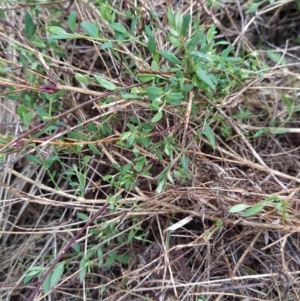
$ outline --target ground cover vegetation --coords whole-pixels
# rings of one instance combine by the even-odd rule
[[[1,175],[0,300],[170,300],[299,300],[299,277],[300,269],[299,246],[299,120],[300,1],[176,1],[128,0],[58,1],[3,1],[0,5],[0,169]]]

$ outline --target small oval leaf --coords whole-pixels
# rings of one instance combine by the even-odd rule
[[[87,33],[90,37],[94,38],[98,38],[99,36],[99,31],[98,27],[94,24],[90,22],[84,21],[85,22],[81,22],[81,26]]]
[[[50,273],[46,278],[42,285],[44,293],[46,293],[50,292],[51,288],[51,281],[52,273]]]
[[[210,143],[213,149],[215,150],[216,146],[216,143],[214,133],[212,129],[209,125],[208,123],[205,123],[203,134],[206,136]]]
[[[49,26],[47,29],[47,31],[53,34],[58,35],[69,35],[65,30],[59,27],[55,26]]]
[[[166,50],[162,50],[161,53],[162,56],[168,61],[172,63],[180,65],[181,63],[179,59],[172,53]]]
[[[73,12],[69,15],[68,22],[68,24],[72,32],[75,33],[76,17],[76,13],[75,11]]]
[[[80,267],[79,278],[80,282],[84,282],[83,281],[85,278],[87,270],[86,264],[87,262],[85,258],[83,257],[80,262],[80,264],[79,269]]]
[[[116,23],[110,23],[109,26],[110,27],[116,31],[117,32],[121,33],[125,36],[128,36],[129,34],[126,29],[124,25],[120,23],[114,22]]]
[[[150,52],[150,53],[154,55],[155,53],[156,55],[156,42],[154,36],[150,36],[148,42],[148,49]]]
[[[93,75],[99,84],[106,89],[109,90],[113,91],[114,90],[118,87],[113,83],[107,80],[101,76],[96,74],[95,74]]]
[[[83,84],[88,85],[90,82],[90,77],[89,79],[88,75],[84,75],[77,73],[75,73],[75,79],[79,82]]]
[[[249,208],[249,205],[242,204],[238,204],[232,207],[227,211],[230,213],[237,213],[243,211],[248,208]]]
[[[242,214],[243,217],[247,217],[252,216],[256,214],[262,210],[265,204],[266,203],[261,203],[257,204],[251,207],[244,212]]]
[[[50,285],[51,289],[55,287],[58,283],[63,273],[64,269],[65,262],[62,262],[58,264],[54,270],[52,275],[51,278]]]
[[[153,122],[154,123],[159,121],[162,117],[163,113],[162,115],[162,111],[159,111],[152,117],[151,122]]]

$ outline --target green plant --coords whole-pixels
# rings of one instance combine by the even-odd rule
[[[242,218],[243,217],[249,217],[257,214],[262,211],[265,206],[268,205],[273,205],[275,209],[282,213],[282,223],[284,224],[288,215],[287,208],[289,204],[289,202],[283,200],[277,196],[271,196],[269,197],[268,197],[263,201],[259,203],[252,205],[242,204],[238,204],[234,206],[229,209],[229,213],[241,213]]]
[[[54,204],[64,207],[60,224],[68,210],[77,210],[77,222],[86,229],[81,238],[67,250],[62,247],[62,254],[67,255],[57,263],[54,255],[46,254],[44,262],[27,269],[24,280],[24,285],[36,278],[43,282],[43,291],[48,293],[73,272],[72,267],[76,266],[78,280],[87,283],[86,295],[94,274],[99,271],[107,272],[117,266],[122,269],[130,264],[129,248],[139,242],[150,244],[142,225],[147,214],[147,195],[151,196],[155,204],[157,195],[164,195],[168,187],[190,186],[194,179],[195,159],[204,148],[214,155],[219,151],[221,138],[231,139],[233,135],[232,125],[216,109],[225,98],[245,87],[247,81],[258,74],[262,75],[265,70],[259,60],[258,52],[254,51],[243,56],[235,54],[230,42],[219,39],[220,29],[212,22],[205,26],[199,22],[200,17],[169,8],[166,12],[163,31],[159,24],[163,17],[153,11],[148,12],[128,4],[128,10],[119,10],[108,1],[89,2],[89,13],[94,4],[95,20],[79,12],[57,9],[56,4],[51,6],[46,29],[38,18],[43,15],[40,5],[29,5],[24,15],[24,40],[7,41],[20,61],[15,65],[0,58],[0,75],[5,86],[8,99],[17,103],[17,115],[24,125],[25,133],[0,137],[6,154],[16,153],[19,158],[24,157],[37,167],[43,167],[46,172],[46,184],[60,193],[62,187],[60,183],[67,184],[71,198]],[[288,203],[274,197],[254,205],[239,205],[232,207],[230,212],[250,216],[259,212],[269,203],[282,213],[283,224],[286,218]],[[264,112],[254,113],[242,105],[230,118],[247,122],[258,115],[263,116]],[[90,213],[102,203],[108,203],[108,209],[102,217],[90,223]],[[298,110],[295,99],[282,97],[290,114],[284,121],[289,122]],[[214,227],[202,236],[207,240],[213,238],[214,234],[224,226],[219,218]],[[208,7],[221,8],[221,1],[207,1]],[[254,134],[253,139],[268,134],[268,130]],[[94,61],[88,59],[90,49],[95,50]],[[275,61],[281,60],[270,51],[268,56]],[[111,292],[102,286],[100,295]],[[160,44],[160,36],[166,34],[165,42]],[[91,186],[96,180],[101,184],[96,188]],[[252,4],[250,9],[257,10],[259,4]],[[87,47],[86,53],[81,53],[81,47]],[[5,168],[1,153],[1,168]],[[128,290],[121,282],[118,287]],[[170,234],[168,241],[169,246],[173,238]],[[170,207],[178,200],[176,195]],[[93,192],[98,188],[99,195]],[[82,95],[88,95],[88,101]]]
[[[161,194],[169,183],[174,184],[177,180],[181,183],[191,179],[190,163],[187,153],[189,146],[197,142],[202,135],[207,138],[213,150],[217,147],[213,127],[218,118],[209,105],[197,102],[198,97],[190,97],[201,91],[208,97],[214,100],[227,95],[243,85],[243,80],[249,76],[248,70],[243,69],[243,58],[231,56],[233,49],[226,41],[215,41],[217,31],[214,25],[207,29],[202,28],[196,19],[192,20],[191,14],[187,14],[182,17],[180,9],[175,12],[168,8],[167,15],[169,25],[167,37],[173,50],[159,49],[156,40],[156,30],[154,21],[143,27],[144,35],[139,36],[134,34],[138,20],[129,11],[126,17],[131,21],[131,29],[116,21],[117,11],[107,4],[100,9],[101,15],[113,37],[105,37],[101,28],[95,23],[88,21],[77,23],[77,15],[73,12],[68,16],[68,28],[62,23],[48,26],[47,31],[50,35],[47,40],[42,42],[32,38],[40,47],[41,51],[46,51],[46,44],[60,53],[60,41],[81,39],[97,44],[102,51],[109,51],[116,59],[120,59],[122,43],[133,41],[142,51],[130,55],[133,65],[124,60],[124,68],[136,79],[142,81],[145,85],[126,92],[116,92],[117,97],[128,101],[148,99],[150,115],[148,120],[142,121],[132,114],[128,119],[125,130],[119,136],[116,145],[127,150],[132,157],[126,164],[112,163],[116,173],[103,176],[103,181],[109,182],[116,192],[120,189],[131,192],[144,176],[150,176],[155,162],[169,161],[155,177],[157,181],[156,192]],[[50,175],[51,181],[55,184],[57,171],[49,171],[54,161],[62,167],[62,176],[74,190],[75,195],[84,196],[86,191],[88,166],[91,160],[90,155],[78,156],[77,162],[67,168],[57,154],[64,152],[69,155],[82,152],[86,144],[91,152],[101,157],[102,153],[93,143],[111,135],[114,130],[113,119],[118,120],[120,116],[117,111],[113,111],[111,116],[104,116],[101,125],[96,127],[91,123],[86,127],[79,125],[73,130],[66,133],[68,139],[79,141],[66,147],[57,145],[55,155],[45,159],[39,153],[27,156],[31,161],[44,166]],[[53,120],[52,124],[34,136],[37,140],[41,135],[50,134],[57,129],[58,124],[53,117],[61,109],[59,101],[65,92],[58,91],[57,77],[52,78],[53,84],[48,86],[41,85],[41,78],[34,73],[29,72],[28,84],[47,93],[42,93],[42,105],[33,103],[33,92],[25,91],[24,98],[27,104],[19,106],[18,114],[28,127],[36,117],[44,121]],[[164,118],[184,117],[187,101],[189,97],[191,102],[191,120],[202,125],[188,144],[183,150],[179,150],[174,132],[182,123],[176,123],[160,131],[158,125]],[[101,75],[88,73],[77,70],[73,78],[81,84],[102,88],[113,92],[117,90],[117,84]],[[81,256],[79,277],[82,282],[91,269],[95,258],[103,264],[103,248],[89,246],[89,251]],[[129,243],[140,228],[133,227],[125,240],[116,231],[116,224],[112,222],[100,230],[91,230],[92,235],[100,235],[105,240],[116,237],[124,243]],[[24,50],[24,64],[29,68],[42,72],[42,63],[47,65],[49,61],[38,63],[35,54]],[[62,262],[47,278],[44,290],[48,291],[63,273],[64,267]],[[117,98],[111,96],[102,98],[99,108],[113,105]],[[26,32],[32,35],[36,29],[31,17],[27,14],[26,25]],[[223,119],[220,129],[224,136],[230,136],[230,128]],[[114,261],[120,260],[116,251],[107,256],[107,265],[111,265]],[[197,111],[206,107],[208,114],[203,117],[197,117]],[[118,199],[110,200],[110,208],[113,212],[118,204]],[[26,279],[33,275],[37,275],[37,270],[29,270]],[[145,61],[144,65],[137,65],[141,61]],[[108,14],[113,9],[114,14]],[[61,145],[65,143],[62,138]]]

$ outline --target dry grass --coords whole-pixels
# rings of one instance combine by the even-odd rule
[[[203,26],[217,25],[219,40],[226,39],[234,46],[236,54],[257,51],[257,70],[262,70],[267,64],[271,66],[258,76],[256,72],[245,83],[244,87],[212,102],[203,95],[192,95],[184,102],[185,112],[170,107],[166,107],[166,117],[154,124],[157,135],[152,137],[156,143],[170,137],[175,140],[174,158],[185,152],[193,175],[191,181],[170,183],[163,193],[156,194],[157,176],[170,162],[168,156],[160,160],[141,146],[138,151],[154,164],[151,175],[138,177],[139,185],[128,191],[123,188],[115,191],[103,177],[116,172],[113,163],[125,164],[134,162],[134,152],[119,145],[120,135],[127,130],[126,124],[132,116],[144,122],[153,118],[148,99],[124,101],[112,91],[113,103],[101,107],[93,97],[103,97],[104,92],[95,85],[85,86],[73,80],[73,74],[101,74],[121,88],[136,84],[134,71],[123,67],[134,63],[138,72],[149,70],[149,61],[140,59],[144,57],[143,49],[133,41],[118,44],[118,52],[124,55],[118,59],[112,51],[100,51],[98,45],[86,40],[60,41],[68,55],[62,60],[51,48],[47,56],[28,44],[23,32],[26,5],[11,7],[0,24],[0,62],[6,62],[11,69],[10,79],[1,76],[0,131],[2,138],[2,152],[5,156],[1,176],[0,300],[26,300],[38,283],[35,277],[28,285],[23,282],[28,268],[38,266],[48,269],[62,251],[68,266],[58,284],[46,297],[40,289],[34,300],[116,300],[120,301],[161,300],[300,300],[299,215],[299,91],[299,47],[296,42],[300,20],[295,1],[277,1],[271,5],[267,0],[255,14],[246,14],[248,1],[222,1],[220,9],[210,7],[203,1],[122,1],[115,4],[115,9],[120,12],[136,7],[143,12],[138,27],[150,21],[149,14],[151,10],[163,15],[157,21],[155,36],[159,49],[174,50],[166,38],[166,7],[180,8],[183,13],[200,14],[200,21]],[[57,120],[63,120],[68,126],[59,129],[45,140],[20,135],[27,130],[16,113],[19,102],[8,98],[11,86],[21,91],[36,90],[36,102],[42,102],[38,87],[49,83],[52,78],[61,78],[58,90],[66,92],[55,105]],[[87,169],[85,191],[81,196],[62,176],[62,165],[67,169],[75,163],[80,166],[84,154],[89,154],[90,135],[85,141],[68,136],[69,131],[86,137],[88,124],[103,125],[105,116],[107,122],[114,125],[112,133],[94,143],[102,155],[93,155]],[[105,37],[112,37],[112,31],[102,19],[95,2],[60,3],[65,18],[75,10],[79,19],[98,23]],[[110,229],[104,236],[102,232],[83,231],[77,241],[81,248],[81,253],[66,248],[67,244],[87,223],[77,217],[77,212],[84,212],[89,218],[107,203],[107,196],[119,197],[114,211],[106,211],[88,230]],[[269,203],[257,215],[247,217],[227,212],[236,204],[255,204],[275,195],[288,203],[286,216]],[[92,265],[83,282],[78,279],[80,261],[86,252],[101,247],[105,263],[112,253],[129,256],[129,265],[117,260],[99,269],[97,256],[92,257]],[[198,116],[223,116],[213,123],[217,146],[214,151],[204,136],[195,140],[195,133],[200,126]],[[25,155],[38,153],[44,158],[58,155],[61,161],[50,168],[57,171],[54,185],[46,168],[27,160]],[[18,44],[29,51],[45,69],[44,75],[35,71],[33,66],[24,67],[19,61]],[[38,29],[54,24],[58,5],[42,5]],[[225,140],[218,126],[225,120],[231,126],[231,136]],[[267,50],[272,48],[281,58],[277,63],[271,61]],[[33,73],[36,77],[36,86],[29,87],[25,82]],[[126,243],[129,232],[142,239]],[[197,116],[192,114],[192,101],[199,105]],[[293,108],[287,106],[285,98],[294,99]],[[214,106],[214,113],[210,113],[202,103]],[[252,137],[258,130],[265,130],[264,136]],[[247,111],[251,114],[239,119],[235,116]]]

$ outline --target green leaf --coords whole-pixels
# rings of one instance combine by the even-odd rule
[[[182,37],[185,37],[187,34],[191,19],[191,15],[188,13],[185,15],[184,15],[182,23],[181,33]]]
[[[114,91],[117,87],[115,84],[107,80],[101,76],[96,74],[94,74],[94,76],[98,83],[103,87],[108,90]]]
[[[43,40],[36,36],[33,36],[31,41],[30,41],[32,45],[36,46],[38,48],[45,49],[46,47],[46,45]]]
[[[101,47],[102,50],[109,49],[111,49],[113,45],[111,41],[109,41],[107,42],[102,44]]]
[[[181,164],[182,168],[186,171],[188,171],[188,166],[189,166],[188,162],[189,162],[187,157],[184,155],[182,155],[180,159]]]
[[[95,154],[100,156],[101,155],[102,155],[100,151],[98,149],[94,144],[88,144],[88,148]]]
[[[108,253],[108,258],[107,256],[106,264],[110,267],[111,267],[113,263],[114,263],[117,256],[117,252],[116,251],[112,251]]]
[[[167,18],[170,25],[174,28],[175,28],[175,17],[173,12],[171,8],[168,7],[167,12]]]
[[[164,93],[163,89],[158,87],[152,86],[147,88],[148,96],[151,94],[156,95],[158,96],[163,94]]]
[[[110,23],[109,26],[110,27],[116,31],[117,32],[121,33],[125,36],[129,36],[129,34],[124,25],[120,23],[114,22],[116,23]]]
[[[60,27],[54,26],[49,26],[48,28],[47,26],[47,31],[53,34],[58,35],[70,36],[70,34],[68,34],[65,30]]]
[[[235,205],[231,207],[228,211],[230,213],[237,213],[241,212],[250,207],[249,205],[241,204],[237,204],[239,205]]]
[[[215,57],[205,53],[203,53],[199,51],[192,51],[191,54],[192,56],[196,56],[205,60],[209,62],[214,63],[214,61],[216,61]]]
[[[101,268],[103,264],[104,261],[103,256],[103,252],[102,247],[98,247],[97,250],[98,264],[99,268]]]
[[[182,20],[181,14],[181,10],[177,9],[177,10],[175,14],[175,28],[179,34],[181,32],[183,19]]]
[[[18,111],[18,115],[21,119],[24,113],[25,115],[28,111],[29,110],[25,107],[27,106],[21,105],[18,107],[17,113]]]
[[[118,255],[116,258],[116,260],[123,264],[128,264],[129,262],[129,255],[126,253],[122,255]]]
[[[150,53],[154,55],[155,53],[156,55],[156,42],[154,36],[150,36],[148,40],[148,49]]]
[[[18,114],[19,116],[22,120],[26,126],[29,126],[34,116],[33,112],[28,111],[28,109],[24,106],[22,105],[18,107]]]
[[[263,201],[265,204],[266,204],[270,202],[283,202],[283,200],[279,197],[276,195],[272,195],[268,197]]]
[[[187,48],[189,52],[190,52],[196,48],[196,47],[200,42],[203,35],[203,30],[199,28],[193,35],[191,39],[189,41],[187,45]]]
[[[260,0],[258,3],[252,3],[248,4],[248,11],[247,9],[246,14],[253,13],[257,11],[259,7],[262,3]]]
[[[137,15],[133,17],[131,23],[130,29],[130,33],[133,35],[137,27],[137,23],[139,19],[139,15]]]
[[[271,130],[271,133],[274,134],[284,134],[289,133],[289,130],[288,129],[284,130],[286,129],[275,129]]]
[[[84,75],[77,73],[75,73],[75,79],[79,82],[83,84],[88,85],[90,83],[90,79],[88,75]]]
[[[50,285],[51,289],[55,287],[58,283],[63,273],[64,269],[65,262],[64,261],[62,262],[57,264],[57,266],[55,268],[51,277]]]
[[[89,131],[96,133],[98,132],[98,128],[95,124],[91,123],[87,125],[88,132]]]
[[[152,35],[153,37],[153,34],[150,26],[146,25],[145,26],[144,30],[147,37],[150,38]]]
[[[282,56],[282,54],[277,52],[267,51],[267,55],[273,62],[278,63],[280,62],[281,65],[286,65],[286,61]]]
[[[152,102],[150,106],[151,109],[158,110],[160,106],[161,106],[163,102],[161,98],[158,97],[153,100],[152,101]]]
[[[30,36],[34,35],[35,29],[35,25],[29,12],[27,11],[26,10],[25,17],[25,34],[29,36]]]
[[[135,140],[135,134],[133,133],[131,133],[130,137],[129,135],[127,142],[128,140],[129,146],[132,146]]]
[[[29,283],[32,279],[32,278],[37,277],[41,276],[40,275],[44,270],[44,268],[38,267],[33,267],[31,268],[27,271],[25,276],[23,280],[23,284],[25,284],[25,285]]]
[[[170,33],[175,37],[179,37],[179,35],[177,31],[178,30],[176,30],[173,28],[169,28]]]
[[[174,101],[183,99],[185,97],[180,93],[171,93],[167,94],[167,99],[171,101]]]
[[[107,122],[105,122],[102,127],[101,130],[104,135],[110,135],[112,134],[112,130],[110,126],[109,126]]]
[[[51,166],[51,164],[59,160],[61,158],[57,155],[53,155],[51,156],[46,158],[45,162],[49,165]]]
[[[72,247],[78,254],[80,251],[80,244],[76,241],[72,246]]]
[[[82,140],[85,141],[86,137],[86,135],[82,133],[71,132],[70,131],[67,135],[71,138],[78,140]]]
[[[82,23],[81,21],[81,26],[87,33],[90,37],[94,38],[98,38],[99,36],[99,30],[97,26],[93,23],[85,21],[83,21]]]
[[[257,138],[264,135],[264,134],[269,133],[269,129],[265,128],[263,128],[259,130],[252,136],[255,138]]]
[[[90,219],[89,216],[84,213],[81,212],[77,212],[77,217],[82,220],[85,221],[89,220]]]
[[[26,155],[26,158],[30,161],[36,163],[40,165],[43,165],[43,162],[37,157],[31,154],[27,154],[29,155]]]
[[[151,101],[153,101],[165,92],[160,88],[152,86],[147,88],[148,96]]]
[[[166,143],[164,147],[164,151],[167,156],[172,157],[173,152],[174,148],[172,144],[168,143]]]
[[[80,267],[79,278],[80,282],[84,282],[82,281],[84,280],[86,275],[87,269],[86,264],[87,266],[87,262],[85,257],[81,257],[83,258],[81,259],[79,269]]]
[[[160,67],[159,66],[155,60],[154,59],[151,63],[151,66],[152,70],[156,71],[160,71]]]
[[[76,188],[80,186],[81,185],[77,182],[69,182],[69,185],[73,187],[74,188]]]
[[[163,160],[162,154],[161,149],[160,151],[157,147],[156,152],[156,156],[157,156],[159,160]]]
[[[146,74],[138,74],[137,76],[140,80],[142,82],[147,82],[152,80],[156,78],[156,75]]]
[[[99,6],[99,10],[102,17],[105,21],[110,22],[114,21],[115,19],[115,13],[110,6],[103,3],[101,4],[103,5]]]
[[[161,53],[162,56],[168,61],[175,64],[181,65],[181,61],[172,53],[166,50],[162,50]]]
[[[103,181],[108,181],[114,178],[115,177],[111,175],[107,175],[103,177]]]
[[[135,168],[137,172],[141,172],[143,168],[145,163],[146,163],[146,159],[143,155],[142,157],[137,158],[134,160],[136,164],[135,163]]]
[[[234,49],[233,47],[229,46],[223,50],[221,54],[222,59],[225,61],[227,60],[229,53],[231,53]]]
[[[42,285],[44,293],[46,293],[50,292],[51,288],[51,282],[52,274],[54,273],[50,273],[46,278]]]
[[[152,117],[151,122],[153,122],[154,123],[159,121],[162,117],[163,114],[162,111],[159,111]]]
[[[47,26],[47,31],[55,35],[50,36],[49,38],[50,42],[51,40],[62,39],[67,39],[76,38],[79,36],[76,34],[70,34],[68,33],[63,29],[59,27],[55,26],[49,26],[48,28]]]
[[[181,104],[181,100],[185,97],[182,94],[178,93],[170,93],[168,94],[167,94],[166,98],[168,103],[174,106],[177,106]]]
[[[276,210],[277,210],[282,212],[283,208],[283,204],[279,202],[280,203],[276,203],[275,206]]]
[[[210,76],[206,71],[201,68],[200,64],[198,64],[196,69],[196,73],[199,79],[206,83],[208,86],[214,90],[215,90],[215,85],[212,81]]]
[[[182,45],[181,41],[177,38],[171,35],[169,35],[168,38],[172,45],[173,45],[179,48],[179,47],[183,46]]]
[[[84,165],[86,165],[90,163],[91,157],[92,156],[87,155],[85,157],[84,155],[83,161]]]
[[[156,189],[156,193],[158,194],[162,193],[165,189],[166,187],[166,183],[165,179],[161,179],[163,180],[160,180]]]
[[[293,110],[294,112],[294,100],[282,94],[281,93],[281,97],[285,105],[290,113],[290,115]]]
[[[121,137],[121,141],[126,140],[127,140],[132,133],[132,132],[129,131],[127,132],[122,133],[120,139]]]
[[[127,242],[126,243],[127,245],[130,244],[135,235],[136,231],[133,229],[131,229],[128,235]]]
[[[216,146],[216,143],[214,133],[212,129],[209,125],[209,124],[205,122],[203,134],[206,136],[210,143],[213,149],[215,150]]]
[[[212,25],[209,29],[207,35],[207,43],[211,43],[213,40],[216,33],[217,33],[215,25]]]
[[[68,18],[68,24],[72,32],[75,33],[76,17],[76,13],[75,11],[71,13]]]
[[[180,88],[183,92],[185,92],[189,91],[194,88],[194,85],[188,84],[186,85],[181,85]]]
[[[167,178],[171,184],[172,182],[173,186],[175,184],[174,181],[174,180],[172,176],[170,171],[168,171],[167,174]]]
[[[242,216],[245,217],[253,216],[254,215],[261,211],[265,205],[265,203],[260,203],[258,204],[257,204],[251,207],[242,213]]]
[[[142,97],[136,94],[132,93],[120,93],[120,96],[124,99],[141,99]]]

